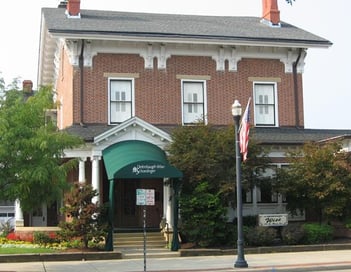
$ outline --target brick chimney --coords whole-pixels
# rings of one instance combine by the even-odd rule
[[[68,17],[76,18],[80,18],[80,0],[68,0],[67,5],[66,14],[67,12]]]
[[[33,90],[33,82],[30,80],[23,80],[22,84],[23,92],[27,94],[32,94]]]
[[[262,0],[262,12],[263,10],[262,17],[263,21],[265,21],[272,25],[276,26],[280,24],[280,12],[278,9],[278,7],[277,0]]]

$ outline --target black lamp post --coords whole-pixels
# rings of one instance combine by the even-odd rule
[[[242,109],[241,105],[238,100],[235,100],[232,106],[232,113],[234,121],[235,127],[235,139],[236,161],[236,180],[237,202],[237,259],[233,267],[240,268],[247,268],[248,266],[244,256],[243,239],[243,227],[242,204],[242,199],[241,176],[241,161],[240,148],[239,131],[240,117],[241,119]]]

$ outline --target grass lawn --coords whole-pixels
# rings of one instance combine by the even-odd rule
[[[46,248],[27,248],[11,247],[1,248],[0,246],[0,254],[17,254],[36,253],[48,253],[61,252],[58,250]]]

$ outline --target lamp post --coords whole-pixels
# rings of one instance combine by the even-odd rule
[[[243,238],[243,227],[242,204],[242,199],[241,176],[241,161],[240,148],[239,131],[240,117],[241,119],[242,109],[241,105],[238,100],[235,100],[232,106],[232,113],[234,121],[235,127],[235,139],[236,161],[236,181],[237,203],[237,259],[233,267],[240,268],[244,268],[249,267],[244,257]]]

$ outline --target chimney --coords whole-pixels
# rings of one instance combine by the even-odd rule
[[[80,0],[68,0],[67,5],[66,13],[69,18],[80,18]]]
[[[23,90],[24,93],[28,94],[32,94],[33,90],[33,82],[30,80],[23,80],[22,84]]]
[[[278,7],[277,0],[262,0],[262,5],[263,9],[262,20],[270,25],[275,26],[279,26],[280,24],[280,12],[278,9]]]
[[[67,0],[63,0],[65,1],[61,1],[58,6],[58,8],[65,8],[66,10],[67,6]]]

